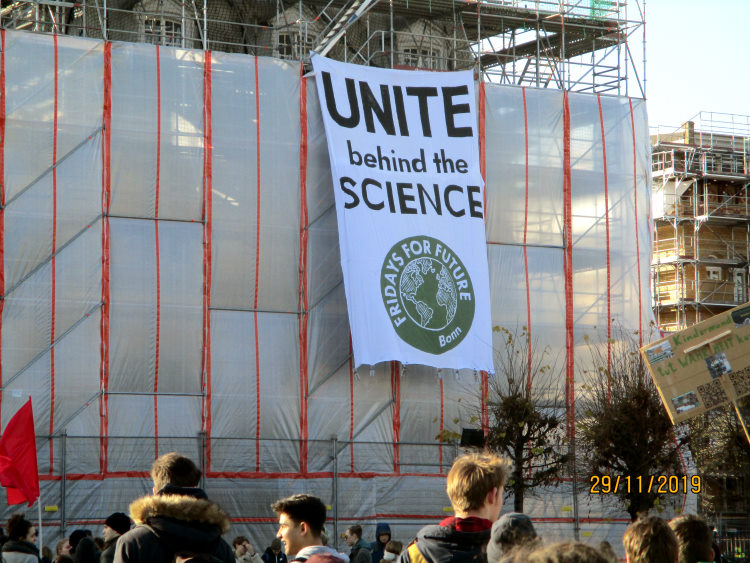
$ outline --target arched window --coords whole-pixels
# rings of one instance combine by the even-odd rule
[[[191,18],[186,17],[179,3],[175,0],[143,0],[135,6],[134,11],[138,14],[139,26],[139,39],[143,42],[165,46],[193,47],[192,40],[195,36],[195,27]]]
[[[398,48],[402,65],[415,68],[437,70],[448,70],[449,39],[445,37],[443,30],[426,20],[421,20],[413,23],[403,32],[398,33]]]
[[[274,56],[284,59],[295,60],[301,60],[308,56],[313,46],[314,39],[321,30],[321,25],[308,7],[303,6],[301,12],[297,7],[292,7],[281,13],[273,20],[274,38]]]

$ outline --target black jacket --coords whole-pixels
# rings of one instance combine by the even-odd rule
[[[22,540],[7,540],[2,547],[2,559],[11,563],[39,562],[39,551],[35,544]]]
[[[371,563],[371,552],[369,547],[369,543],[360,538],[352,547],[349,557],[350,563]]]
[[[178,489],[173,487],[160,491],[157,495],[144,497],[136,500],[130,506],[130,516],[138,526],[119,537],[116,545],[114,563],[171,563],[176,552],[208,553],[225,563],[235,563],[235,555],[233,549],[220,537],[230,529],[230,520],[227,514],[216,504],[208,500],[201,489]],[[164,494],[178,492],[183,494]]]
[[[388,534],[390,540],[391,533],[390,526],[386,523],[377,523],[375,534],[375,541],[370,544],[371,555],[372,563],[379,563],[383,558],[386,544],[380,543],[380,535],[384,534]]]
[[[271,547],[268,547],[265,552],[261,556],[264,563],[287,563],[287,558],[283,551],[279,551],[278,555],[274,553]]]
[[[454,526],[429,525],[420,530],[415,541],[420,553],[430,563],[486,563],[487,559],[483,548],[489,543],[491,529],[473,532],[457,531]],[[398,558],[398,563],[417,563],[411,561],[408,549],[405,549]]]

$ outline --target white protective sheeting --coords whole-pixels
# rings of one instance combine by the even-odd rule
[[[275,530],[271,501],[301,490],[319,494],[332,506],[334,534],[353,521],[363,524],[369,539],[376,521],[389,521],[397,539],[407,540],[421,524],[444,516],[444,477],[457,450],[437,435],[482,423],[479,398],[487,374],[382,363],[369,370],[353,370],[327,147],[313,79],[300,77],[300,67],[275,59],[9,32],[4,35],[2,101],[4,112],[2,247],[4,279],[2,309],[2,425],[31,394],[35,411],[43,502],[60,506],[61,512],[45,514],[45,538],[50,542],[62,533],[59,525],[92,527],[148,489],[148,469],[157,454],[177,449],[203,463],[207,493],[225,506],[236,523],[232,532],[248,534],[256,546],[267,546]],[[571,384],[585,355],[584,337],[606,329],[610,319],[637,331],[650,321],[648,280],[650,163],[645,103],[641,100],[485,85],[480,89],[487,190],[487,233],[493,325],[528,326],[539,345],[550,345]],[[528,505],[547,537],[572,535],[573,488],[566,484]],[[580,492],[581,527],[599,538],[626,514]]]

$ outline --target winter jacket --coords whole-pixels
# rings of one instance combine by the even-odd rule
[[[2,559],[3,563],[39,563],[39,550],[33,543],[21,540],[9,540],[2,545]]]
[[[360,538],[352,547],[349,557],[351,563],[371,563],[371,552],[369,547],[369,543]]]
[[[230,521],[228,515],[216,504],[208,500],[202,489],[167,486],[155,495],[143,497],[130,504],[130,516],[138,526],[119,537],[116,545],[114,563],[171,563],[174,554],[179,552],[208,553],[225,563],[235,563],[235,554],[230,545],[221,538],[222,534],[230,530]]]
[[[380,563],[381,559],[383,558],[386,544],[380,542],[380,535],[388,533],[390,541],[391,537],[391,533],[390,526],[386,523],[378,523],[376,526],[375,541],[370,544],[372,563]]]
[[[456,518],[449,518],[437,525],[429,525],[420,530],[415,541],[419,552],[428,563],[486,563],[487,559],[483,549],[490,540],[491,529],[488,527],[479,531],[458,531],[455,526]],[[397,559],[397,563],[419,563],[412,560],[407,547]]]
[[[285,554],[281,551],[277,554],[274,553],[271,547],[268,547],[261,557],[264,563],[287,563],[287,558]]]
[[[105,542],[104,549],[101,553],[100,558],[100,563],[113,563],[115,551],[117,540],[120,536],[118,535]]]

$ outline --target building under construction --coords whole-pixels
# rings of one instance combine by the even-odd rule
[[[0,361],[0,427],[32,397],[43,503],[42,530],[48,544],[78,527],[92,528],[152,487],[148,470],[156,457],[174,449],[200,462],[205,490],[231,515],[233,531],[262,546],[278,531],[278,519],[268,507],[275,499],[300,491],[317,495],[329,505],[331,540],[339,544],[341,530],[358,523],[371,540],[378,522],[389,522],[394,538],[409,539],[428,521],[440,521],[450,509],[444,479],[461,446],[450,437],[489,430],[490,373],[387,362],[357,369],[352,354],[328,148],[313,76],[304,73],[309,50],[365,66],[438,70],[473,69],[479,82],[480,160],[485,175],[487,252],[493,326],[523,330],[541,353],[560,359],[548,377],[564,396],[567,434],[575,433],[575,408],[591,358],[589,339],[618,323],[644,337],[652,314],[648,293],[650,150],[642,69],[643,12],[638,1],[572,0],[350,0],[291,1],[54,0],[1,3],[0,98],[0,257]],[[618,542],[631,519],[611,496],[590,494],[590,482],[572,466],[556,486],[529,494],[524,507],[544,538]],[[498,353],[505,348],[505,333],[497,329],[485,344]],[[688,496],[661,504],[668,511],[694,503]],[[15,511],[0,500],[0,518]]]
[[[652,136],[653,150],[653,212],[655,224],[652,270],[652,292],[655,315],[660,327],[668,331],[680,330],[748,300],[748,257],[750,253],[750,206],[748,190],[750,183],[750,116],[743,116],[702,112],[676,131]]]
[[[381,0],[259,0],[241,3],[234,0],[91,0],[75,1],[2,1],[2,27],[65,35],[269,56],[290,60],[305,60],[311,50],[336,59],[368,66],[441,70],[478,69],[485,80],[500,83],[645,97],[642,48],[645,38],[642,2],[629,2],[615,0],[401,0],[397,2]]]

